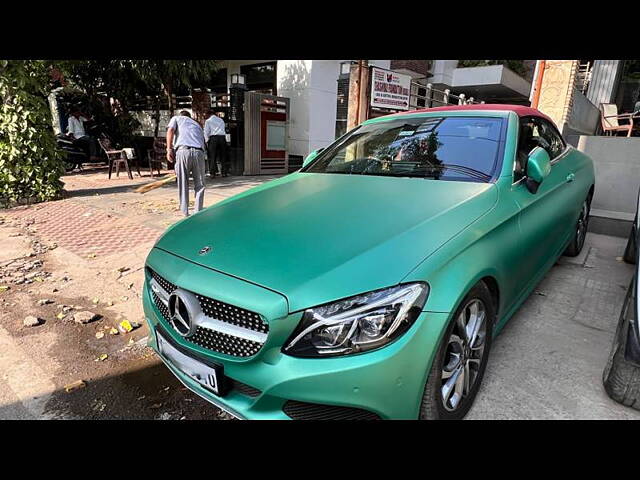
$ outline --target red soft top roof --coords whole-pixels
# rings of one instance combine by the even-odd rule
[[[457,105],[436,107],[397,113],[393,115],[398,115],[427,112],[470,110],[468,111],[487,110],[512,111],[520,117],[527,116],[536,116],[544,118],[555,125],[555,123],[549,117],[538,110],[530,107],[520,105],[500,104],[470,104],[466,105]]]

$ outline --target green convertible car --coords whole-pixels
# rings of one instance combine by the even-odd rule
[[[190,389],[236,417],[250,419],[461,419],[472,405],[488,361],[492,340],[562,253],[577,256],[584,244],[594,183],[593,161],[566,144],[551,120],[533,108],[505,105],[468,105],[402,113],[369,120],[306,159],[301,170],[222,201],[174,225],[160,239],[147,257],[143,303],[151,333],[149,342],[169,368]]]

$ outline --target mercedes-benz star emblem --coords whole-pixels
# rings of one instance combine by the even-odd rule
[[[211,251],[211,247],[210,246],[206,246],[199,250],[199,255],[205,255]]]
[[[196,298],[188,292],[181,290],[176,290],[170,295],[168,303],[169,315],[170,322],[176,331],[183,337],[187,337],[193,334],[196,328],[195,321],[197,314],[196,310],[198,303]]]

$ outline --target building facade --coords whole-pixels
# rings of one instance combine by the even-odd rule
[[[518,73],[509,68],[506,63],[499,63],[491,65],[492,61],[446,60],[433,60],[431,64],[429,82],[437,89],[463,91],[467,97],[471,96],[481,99],[487,103],[504,103],[528,105],[531,88],[531,84],[535,68],[536,60],[512,61],[512,68],[518,67]],[[493,61],[497,62],[507,62],[509,61]]]

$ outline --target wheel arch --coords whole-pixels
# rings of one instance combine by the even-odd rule
[[[500,290],[499,285],[497,280],[494,276],[488,275],[479,280],[484,283],[488,288],[490,293],[493,300],[493,304],[497,318],[499,316],[500,302]]]

